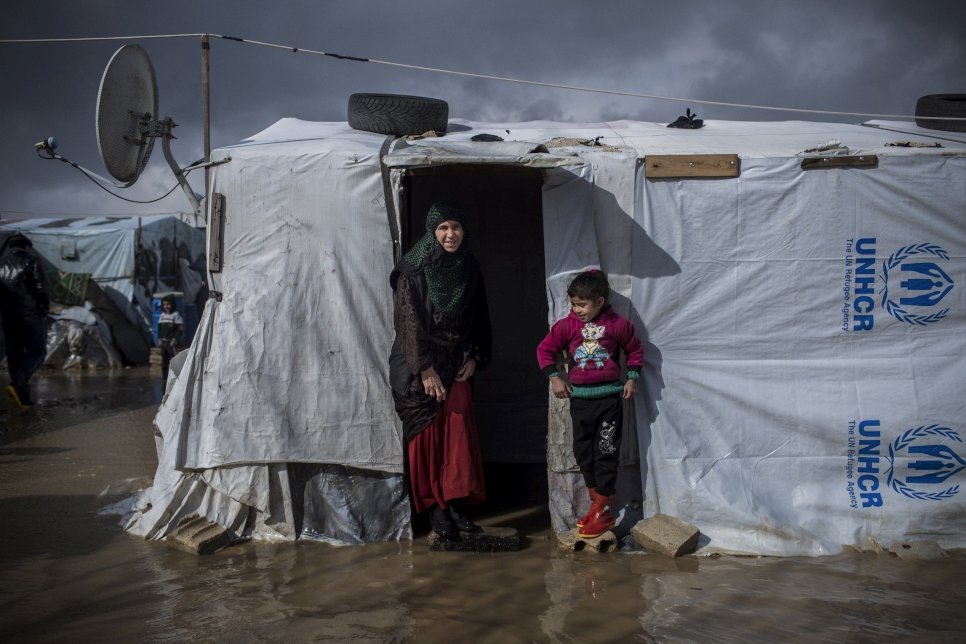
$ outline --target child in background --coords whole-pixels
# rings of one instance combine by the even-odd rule
[[[567,289],[572,308],[567,317],[555,323],[537,348],[538,365],[549,379],[556,398],[569,398],[573,430],[573,452],[588,489],[592,504],[589,512],[577,521],[580,538],[596,537],[614,526],[616,520],[611,508],[612,498],[615,492],[622,421],[622,399],[633,398],[643,363],[643,352],[632,323],[614,312],[608,304],[610,288],[605,274],[597,269],[577,274]],[[557,370],[557,359],[564,351],[569,358],[567,375]],[[627,375],[624,382],[620,363],[620,351],[626,354]]]
[[[170,361],[176,353],[184,334],[184,322],[182,317],[175,307],[175,298],[170,295],[165,295],[162,299],[162,310],[158,322],[158,341],[162,356],[162,370],[163,384],[165,388],[169,371]]]

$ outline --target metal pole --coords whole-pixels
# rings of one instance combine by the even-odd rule
[[[202,60],[202,98],[203,120],[204,154],[205,162],[211,162],[210,131],[210,101],[209,78],[209,36],[205,33],[201,38]],[[204,193],[206,197],[206,206],[209,193],[210,166],[205,166],[205,182]],[[203,217],[206,217],[206,213],[202,213]]]

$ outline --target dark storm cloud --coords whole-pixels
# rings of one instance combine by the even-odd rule
[[[517,1],[392,3],[370,0],[351,2],[172,1],[160,5],[115,1],[8,1],[0,31],[1,39],[50,38],[207,32],[386,61],[620,91],[740,103],[870,113],[911,114],[920,94],[964,91],[966,8],[960,1],[902,2],[889,0],[782,2],[776,0],[609,2]],[[428,95],[448,100],[452,117],[500,121],[545,120],[584,121],[635,119],[669,122],[689,106],[705,118],[762,120],[799,119],[862,121],[861,117],[827,117],[572,92],[305,55],[214,38],[211,47],[211,135],[213,147],[234,143],[285,117],[344,122],[348,94],[365,91]],[[123,41],[43,44],[0,44],[0,123],[4,134],[0,152],[0,217],[11,218],[15,211],[76,214],[170,212],[189,209],[181,190],[153,205],[133,205],[109,196],[67,165],[37,159],[32,143],[56,134],[65,156],[104,175],[94,139],[95,100],[104,65]],[[137,41],[149,51],[158,76],[161,114],[179,122],[172,148],[181,166],[203,156],[199,38]],[[175,184],[158,148],[143,177],[122,195],[135,199],[156,198]]]
[[[915,6],[902,2],[873,3],[835,3],[832,11],[815,12],[815,4],[832,7],[831,3],[802,3],[788,6],[776,2],[758,6],[754,21],[749,21],[747,12],[724,12],[710,27],[706,47],[721,54],[711,66],[703,90],[720,100],[815,109],[912,115],[917,98],[923,94],[965,90],[962,66],[966,59],[962,34],[966,32],[966,5],[928,2]],[[768,113],[756,112],[743,118],[765,118]],[[729,112],[727,118],[742,118],[740,113]]]

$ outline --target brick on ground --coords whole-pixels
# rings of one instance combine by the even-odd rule
[[[631,533],[638,544],[649,552],[662,554],[669,557],[675,557],[693,552],[697,546],[699,531],[696,527],[678,518],[663,514],[658,514],[651,517],[641,520],[631,529]]]
[[[893,542],[888,551],[902,559],[911,560],[932,560],[946,558],[950,555],[935,541],[916,541],[912,542]]]

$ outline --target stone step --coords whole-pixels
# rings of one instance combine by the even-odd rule
[[[221,526],[195,514],[185,518],[179,524],[175,531],[168,535],[165,540],[172,546],[196,555],[202,555],[211,554],[231,545],[231,539],[226,530]]]
[[[592,550],[598,552],[605,552],[617,549],[619,545],[618,539],[612,531],[608,530],[596,537],[581,537],[579,534],[579,528],[574,528],[565,532],[557,533],[557,540],[561,548],[575,551],[586,550]]]

